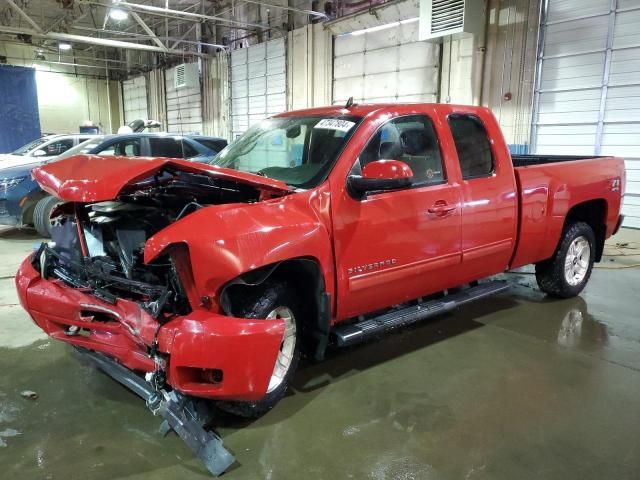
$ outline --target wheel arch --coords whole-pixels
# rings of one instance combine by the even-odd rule
[[[307,334],[304,340],[305,352],[318,360],[323,359],[328,342],[331,318],[331,301],[321,266],[317,259],[308,257],[299,257],[275,262],[241,274],[224,285],[220,292],[220,305],[225,314],[234,315],[233,305],[236,298],[240,297],[248,289],[258,288],[270,279],[288,280],[295,290],[297,295],[301,296],[304,304],[308,309],[308,317],[304,319]]]
[[[606,199],[599,198],[579,203],[571,207],[566,216],[564,221],[563,230],[571,223],[579,221],[585,222],[593,229],[596,241],[596,250],[595,261],[599,262],[602,258],[606,236],[606,222],[608,210],[608,205]]]

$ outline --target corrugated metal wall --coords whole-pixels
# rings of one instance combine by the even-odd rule
[[[299,109],[318,106],[324,106],[331,103],[333,64],[333,36],[323,23],[318,23],[294,30],[288,33],[287,50],[287,109]]]
[[[269,116],[286,110],[286,55],[285,38],[280,38],[231,52],[231,98],[232,139],[237,137],[253,124]]]
[[[593,155],[615,155],[625,157],[627,169],[626,197],[623,212],[627,217],[624,225],[640,228],[640,31],[640,0],[549,0],[542,31],[543,39],[539,62],[539,77],[537,81],[532,143],[536,153],[546,153]]]
[[[183,134],[194,133],[203,133],[202,111],[201,86],[183,87],[176,88],[175,83],[175,67],[165,71],[166,99],[167,129],[169,133]]]
[[[439,69],[439,44],[418,40],[418,19],[409,19],[380,30],[343,34],[336,37],[334,43],[334,60],[333,103],[344,103],[350,96],[357,102],[433,102],[437,100]]]
[[[137,119],[148,119],[147,84],[145,76],[139,76],[122,82],[122,93],[125,124]]]

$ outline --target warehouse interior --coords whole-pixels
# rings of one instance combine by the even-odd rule
[[[58,203],[47,203],[30,170],[72,160],[61,151],[21,163],[14,153],[35,141],[68,141],[68,149],[119,139],[118,135],[149,135],[148,147],[127,156],[174,157],[153,150],[153,135],[181,139],[181,158],[216,162],[253,126],[284,112],[328,106],[419,103],[486,107],[494,114],[510,154],[623,158],[626,174],[609,188],[621,196],[621,224],[605,242],[586,289],[573,298],[553,299],[540,290],[533,265],[506,271],[495,276],[510,289],[354,347],[328,348],[324,361],[304,357],[284,397],[275,408],[257,419],[241,419],[225,411],[216,411],[209,428],[220,436],[236,460],[222,478],[489,479],[637,479],[640,475],[640,420],[636,412],[640,389],[640,326],[634,301],[640,282],[640,0],[0,0],[0,275],[0,362],[6,369],[0,380],[0,468],[8,478],[163,479],[212,477],[180,435],[159,433],[161,418],[151,414],[139,398],[85,362],[75,350],[42,332],[16,291],[15,273],[51,232],[50,218]],[[19,219],[9,220],[9,190],[30,181],[39,192]],[[573,163],[570,177],[578,182],[596,174],[582,163]]]

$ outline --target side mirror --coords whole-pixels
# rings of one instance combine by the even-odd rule
[[[32,155],[34,157],[40,157],[45,156],[47,155],[46,151],[42,149],[37,149],[39,150],[34,151]]]
[[[390,190],[407,187],[412,183],[413,173],[410,167],[404,162],[397,160],[379,160],[369,163],[362,169],[362,175],[350,175],[347,180],[348,187],[353,191],[361,195],[371,191]]]

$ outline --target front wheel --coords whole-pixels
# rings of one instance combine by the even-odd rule
[[[265,319],[264,321],[282,319],[285,324],[285,330],[266,394],[259,402],[238,402],[222,401],[216,403],[220,409],[238,416],[249,418],[259,417],[275,406],[284,396],[299,362],[301,351],[301,326],[302,310],[298,300],[292,289],[286,283],[278,282],[268,282],[255,291],[243,297],[242,303],[234,308],[234,315],[245,318]]]
[[[52,223],[50,218],[54,208],[62,202],[58,198],[51,196],[47,196],[38,201],[34,209],[33,220],[34,227],[39,235],[46,238],[51,238],[51,231]]]
[[[584,222],[574,222],[565,227],[558,247],[554,255],[551,259],[536,264],[536,278],[539,288],[548,295],[560,298],[567,298],[576,296],[583,290],[591,275],[595,257],[595,236],[592,228]]]

